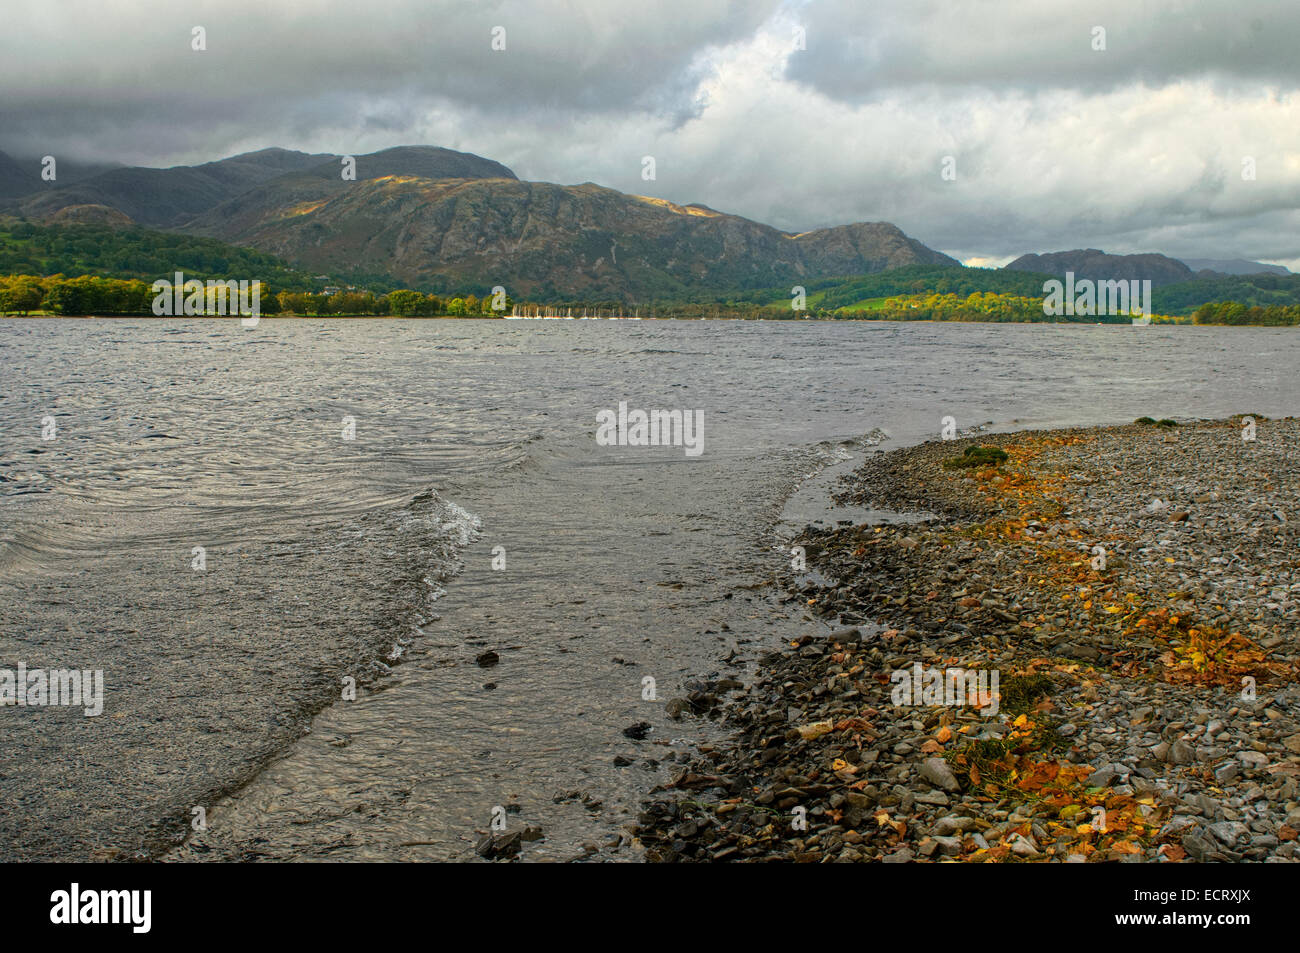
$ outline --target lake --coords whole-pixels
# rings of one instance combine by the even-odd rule
[[[568,859],[615,842],[650,787],[665,780],[684,751],[726,738],[718,724],[668,718],[663,705],[694,678],[733,673],[808,626],[765,585],[785,558],[786,522],[816,517],[817,477],[869,453],[938,437],[942,417],[999,430],[1126,422],[1138,417],[1300,413],[1300,337],[1293,329],[853,322],[330,320],[263,319],[254,329],[226,319],[0,320],[0,668],[102,670],[104,712],[92,718],[72,706],[0,707],[0,859],[78,859],[147,853],[193,859],[468,859],[496,812],[545,835],[525,848],[527,859]],[[703,422],[698,455],[680,445],[628,446],[596,440],[599,414],[631,409],[681,411]],[[643,740],[623,731],[645,722]]]

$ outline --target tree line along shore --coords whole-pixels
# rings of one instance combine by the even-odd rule
[[[1044,315],[1041,299],[989,292],[902,295],[885,298],[864,307],[829,309],[815,306],[805,310],[751,302],[712,303],[668,302],[631,307],[612,301],[578,302],[544,305],[489,294],[439,295],[402,288],[379,293],[366,290],[342,289],[321,292],[278,290],[258,281],[260,314],[323,317],[376,316],[415,317],[503,317],[517,310],[566,314],[589,312],[615,315],[632,311],[647,317],[676,318],[824,319],[908,320],[1011,323],[1129,323],[1134,314],[1056,316]],[[85,275],[79,277],[12,275],[0,277],[0,314],[71,316],[152,316],[156,291],[144,280]],[[1294,326],[1300,324],[1300,305],[1249,305],[1238,302],[1209,302],[1188,315],[1152,315],[1152,323],[1245,326]],[[212,315],[228,313],[209,299],[204,311]]]

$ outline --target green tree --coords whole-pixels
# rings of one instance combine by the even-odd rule
[[[418,292],[406,289],[391,291],[387,296],[389,312],[393,315],[406,317],[415,316],[423,300],[424,296]]]

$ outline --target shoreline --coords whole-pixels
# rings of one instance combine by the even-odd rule
[[[1175,316],[1178,320],[1154,321],[1146,325],[1133,324],[1126,316],[1124,320],[1068,320],[1012,321],[943,320],[927,318],[910,318],[904,319],[849,315],[838,316],[806,315],[797,317],[705,315],[695,316],[667,316],[562,318],[558,317],[543,318],[482,315],[420,315],[336,314],[322,315],[281,313],[259,316],[259,320],[374,320],[449,321],[453,320],[594,321],[722,321],[817,323],[857,322],[892,324],[1042,325],[1140,327],[1217,327],[1284,328],[1292,325],[1254,324],[1197,324],[1189,317]],[[181,319],[236,320],[240,315],[67,314],[42,313],[38,314],[0,313],[0,319],[35,320],[156,320]]]
[[[1162,426],[1149,424],[992,434],[875,453],[845,483],[835,502],[935,517],[924,522],[809,528],[794,542],[807,550],[807,573],[781,572],[787,601],[804,605],[805,621],[782,651],[770,653],[724,710],[731,741],[704,751],[646,799],[636,832],[651,862],[710,860],[826,862],[1294,860],[1300,824],[1300,692],[1293,685],[1300,649],[1293,633],[1300,614],[1299,527],[1288,519],[1300,495],[1300,420],[1255,417],[1255,439],[1247,442],[1241,418]],[[985,697],[908,696],[902,686],[951,669],[984,677]],[[968,467],[955,465],[972,446],[1000,448],[1008,458]]]

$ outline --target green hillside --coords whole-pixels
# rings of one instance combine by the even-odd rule
[[[305,272],[293,268],[275,256],[212,239],[132,227],[85,224],[59,225],[37,225],[14,219],[0,220],[0,275],[83,275],[152,281],[182,270],[187,276],[200,279],[232,277],[262,280],[277,290],[310,292],[332,282],[342,281],[382,292],[401,287],[401,283],[382,275],[334,274],[327,280],[319,280]]]
[[[995,294],[1042,301],[1044,282],[1053,279],[1050,275],[1015,270],[913,265],[865,276],[811,281],[805,284],[807,310],[812,314],[838,312],[845,316],[859,311],[884,317],[889,299],[952,295],[961,300],[973,295]],[[1214,302],[1235,302],[1245,306],[1278,308],[1300,305],[1300,275],[1257,274],[1180,282],[1152,289],[1152,309],[1155,314],[1189,317],[1202,306]],[[721,301],[755,304],[772,310],[790,310],[791,289],[781,287],[717,298]]]
[[[1153,309],[1158,312],[1189,316],[1203,304],[1210,302],[1236,302],[1247,306],[1274,307],[1300,305],[1300,275],[1255,274],[1251,275],[1227,276],[1215,279],[1200,279],[1172,284],[1153,290]]]
[[[847,278],[833,278],[804,282],[809,311],[860,310],[878,310],[885,299],[903,295],[954,294],[964,298],[980,292],[1042,298],[1042,284],[1051,277],[1027,272],[954,266],[909,265],[873,274]],[[741,294],[730,300],[742,301],[789,308],[791,297],[790,288],[782,287]]]

